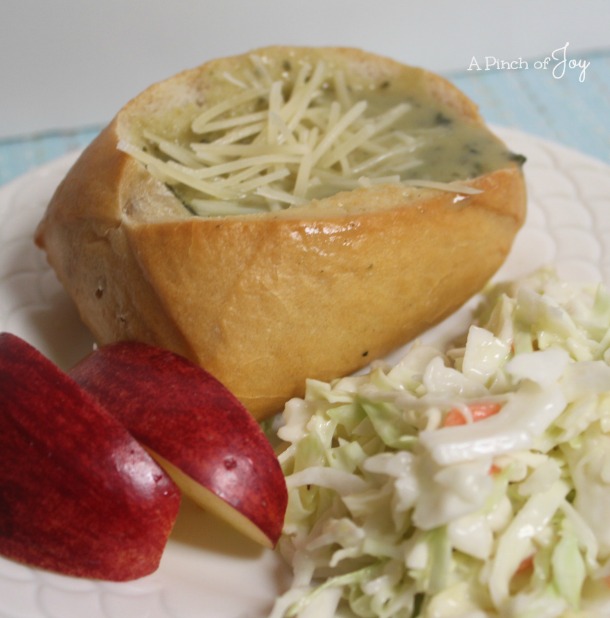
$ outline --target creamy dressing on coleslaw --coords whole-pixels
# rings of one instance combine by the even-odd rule
[[[442,348],[415,342],[395,366],[377,364],[365,375],[348,377],[329,383],[309,381],[305,398],[288,402],[278,434],[287,446],[280,456],[289,489],[289,503],[281,549],[294,571],[293,587],[277,602],[271,618],[347,616],[401,618],[597,618],[610,614],[610,294],[603,286],[568,283],[545,269],[521,281],[489,288],[477,312],[475,322],[458,343]]]

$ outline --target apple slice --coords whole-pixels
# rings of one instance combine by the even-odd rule
[[[141,443],[175,481],[185,494],[206,510],[222,518],[250,538],[267,547],[274,547],[282,531],[287,501],[287,492],[284,476],[270,442],[256,421],[241,403],[217,380],[199,366],[176,354],[150,345],[133,342],[119,342],[99,348],[79,363],[70,372],[73,378],[99,400]]]
[[[156,570],[178,512],[181,497],[178,488],[121,424],[74,381],[27,342],[11,334],[3,332],[0,336],[0,553],[9,558],[33,566],[72,576],[118,581],[137,579]]]

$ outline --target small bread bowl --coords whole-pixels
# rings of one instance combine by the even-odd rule
[[[306,379],[330,380],[353,372],[418,336],[460,307],[486,284],[506,258],[527,211],[522,157],[516,156],[487,128],[474,103],[441,76],[356,49],[270,47],[237,56],[215,60],[155,84],[126,104],[79,158],[56,191],[37,230],[36,239],[99,344],[133,339],[164,347],[196,361],[230,389],[258,420],[274,414],[292,397],[303,395]]]

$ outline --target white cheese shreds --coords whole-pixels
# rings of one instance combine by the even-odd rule
[[[277,433],[287,447],[279,454],[289,489],[289,503],[280,549],[293,568],[294,585],[277,603],[270,617],[453,618],[600,618],[610,615],[610,293],[604,286],[563,282],[552,270],[541,270],[520,281],[494,285],[483,295],[473,323],[456,343],[442,347],[413,343],[394,367],[378,362],[368,373],[325,383],[311,380],[304,398],[288,402]]]
[[[149,171],[168,184],[193,213],[203,216],[221,216],[265,211],[296,206],[346,190],[382,183],[400,183],[423,163],[417,153],[428,132],[438,132],[438,127],[418,128],[416,134],[404,128],[400,122],[412,112],[412,105],[404,101],[391,102],[389,109],[373,109],[368,105],[366,92],[355,93],[344,73],[321,61],[314,65],[303,63],[290,78],[286,73],[275,79],[264,60],[253,54],[251,69],[237,77],[225,71],[221,77],[235,93],[203,110],[192,120],[189,138],[177,140],[145,129],[140,144],[120,142],[119,147],[148,167]],[[437,189],[467,195],[477,192],[461,183],[407,180],[409,186]]]

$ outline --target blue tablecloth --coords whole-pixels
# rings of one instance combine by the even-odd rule
[[[606,162],[610,163],[610,52],[582,54],[578,60],[588,63],[586,67],[562,65],[556,61],[544,65],[544,59],[523,60],[518,67],[511,68],[492,58],[473,58],[469,70],[445,75],[456,85],[472,98],[480,107],[482,115],[490,123],[519,130],[554,141]],[[84,147],[96,136],[101,127],[75,127],[68,131],[29,135],[0,141],[0,185],[67,152]]]

